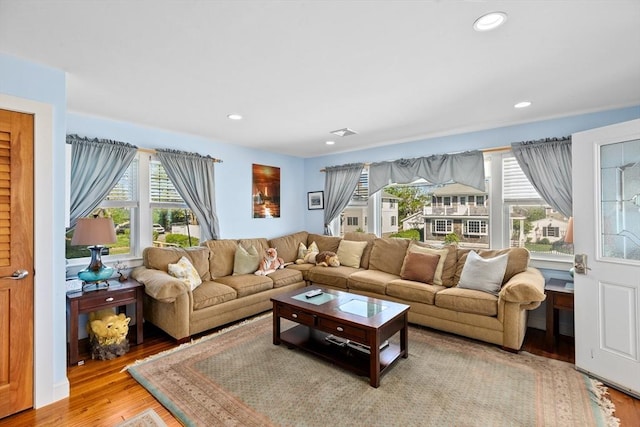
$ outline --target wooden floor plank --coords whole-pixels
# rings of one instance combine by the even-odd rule
[[[130,351],[121,357],[108,361],[86,360],[85,365],[69,367],[67,373],[70,384],[70,397],[38,410],[28,410],[0,420],[0,427],[55,427],[63,426],[76,427],[110,427],[143,411],[150,408],[155,410],[168,426],[177,427],[181,425],[154,397],[127,373],[121,371],[124,367],[138,360],[176,347],[175,341],[153,326],[145,324],[145,340],[142,345],[132,346]],[[545,351],[544,331],[529,328],[523,348],[527,352],[564,361],[571,363],[575,363],[573,339],[562,337],[554,353]],[[616,416],[620,418],[622,427],[640,425],[640,401],[614,389],[610,389],[609,394],[616,408]],[[81,356],[87,357],[85,349]]]

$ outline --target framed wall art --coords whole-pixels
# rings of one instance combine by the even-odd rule
[[[324,195],[323,191],[316,191],[314,192],[308,192],[308,210],[323,209],[324,209]]]
[[[252,166],[252,198],[253,218],[280,218],[280,168],[277,167],[254,164]]]

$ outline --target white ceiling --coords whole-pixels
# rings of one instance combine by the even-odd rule
[[[0,52],[67,71],[67,110],[202,136],[212,140],[304,157],[310,157],[387,144],[640,104],[640,0],[492,1],[304,1],[104,0],[0,0]],[[507,11],[507,23],[493,32],[479,33],[472,30],[473,21],[487,11]],[[356,130],[358,135],[334,138],[329,131],[346,127]],[[526,109],[513,109],[514,103],[527,99],[534,104]],[[228,113],[243,114],[243,121],[227,120]],[[333,147],[324,144],[329,138],[337,141]]]

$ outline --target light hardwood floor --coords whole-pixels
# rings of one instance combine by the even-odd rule
[[[68,375],[71,389],[70,397],[38,410],[29,410],[0,420],[0,427],[8,426],[15,427],[29,426],[110,427],[143,411],[148,408],[153,408],[169,426],[180,426],[176,419],[141,386],[125,372],[122,372],[123,367],[137,360],[176,347],[175,341],[151,325],[145,325],[145,337],[144,344],[134,347],[125,355],[110,361],[101,361],[87,360],[84,365],[68,368]],[[544,331],[529,329],[523,350],[536,354],[574,363],[574,346],[572,341],[563,337],[554,353],[544,352]],[[610,397],[616,408],[616,415],[621,421],[621,427],[640,425],[640,401],[616,390],[610,388]]]

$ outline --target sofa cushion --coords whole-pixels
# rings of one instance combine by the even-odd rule
[[[210,257],[209,268],[212,281],[220,277],[229,276],[233,273],[235,254],[238,244],[237,240],[225,239],[219,240],[209,240],[203,243],[207,247],[208,247],[211,253]]]
[[[386,294],[410,302],[412,301],[434,305],[436,293],[446,288],[442,286],[401,279],[397,279],[389,282],[386,287]]]
[[[447,249],[448,253],[445,258],[441,276],[442,285],[448,287],[456,286],[454,281],[457,268],[457,245],[453,244],[445,245],[432,245],[422,242],[412,241],[412,245],[442,250],[443,249]]]
[[[345,266],[333,267],[313,266],[308,271],[307,276],[307,280],[315,284],[328,286],[340,289],[347,289],[347,278],[354,273],[361,270]]]
[[[324,251],[328,251],[332,252],[337,253],[338,248],[339,244],[342,239],[337,236],[329,236],[317,234],[309,234],[307,237],[307,244],[311,244],[312,242],[316,242],[320,252]]]
[[[425,283],[433,283],[434,276],[440,260],[440,255],[436,254],[423,253],[411,251],[407,251],[401,270],[400,275],[401,279],[410,280]]]
[[[472,289],[490,293],[497,296],[501,287],[508,260],[508,254],[505,254],[486,259],[479,256],[475,251],[468,252],[458,285],[459,288]]]
[[[498,297],[485,292],[454,287],[442,290],[437,293],[435,297],[435,305],[439,307],[459,312],[463,312],[489,316],[496,316],[498,308]]]
[[[237,247],[234,259],[233,275],[246,274],[254,273],[258,269],[261,258],[262,260],[262,255],[258,251],[255,246],[251,245],[246,250],[241,243]]]
[[[411,244],[408,249],[408,252],[414,252],[433,255],[438,255],[439,257],[438,263],[433,277],[432,284],[439,285],[443,285],[442,276],[446,259],[449,254],[449,249],[447,248],[435,249],[430,247]]]
[[[280,257],[286,262],[294,262],[297,258],[297,251],[300,242],[307,243],[307,237],[309,233],[305,231],[301,231],[295,233],[275,238],[269,240],[269,247],[276,248],[279,257]]]
[[[216,281],[232,288],[237,292],[237,297],[240,298],[267,290],[274,288],[273,287],[273,281],[267,276],[260,276],[253,274],[247,274],[245,275],[240,275],[232,276],[232,275],[216,278]]]
[[[356,241],[349,241],[343,239],[340,243],[337,251],[337,255],[341,265],[356,268],[360,268],[362,254],[368,243],[365,241],[360,242]]]
[[[156,300],[166,303],[171,303],[175,301],[177,297],[188,292],[189,290],[184,282],[170,275],[165,271],[148,268],[144,266],[140,266],[133,269],[131,273],[131,277],[139,282],[144,284],[145,288],[145,293]]]
[[[406,239],[390,238],[378,238],[374,240],[369,262],[369,269],[371,269],[385,272],[399,276],[406,252],[410,241]]]
[[[196,310],[226,302],[237,298],[237,292],[232,288],[223,284],[211,281],[205,281],[193,292],[193,309]]]
[[[312,263],[304,263],[302,264],[292,264],[287,266],[286,269],[290,269],[298,271],[300,271],[304,280],[306,281],[309,280],[308,275],[309,270],[316,265],[314,264],[316,263],[310,264]]]
[[[195,268],[202,281],[210,280],[209,265],[209,261],[210,251],[205,247],[191,247],[187,248],[169,247],[148,247],[143,250],[143,265],[148,268],[168,272],[168,265],[177,263],[183,256],[187,258]]]
[[[245,248],[250,248],[248,247],[254,246],[262,258],[265,252],[269,247],[269,241],[265,238],[258,238],[248,239],[244,238],[238,240],[238,244]]]
[[[302,272],[298,271],[294,269],[285,268],[283,269],[279,269],[274,272],[267,275],[267,277],[271,278],[273,282],[273,288],[278,288],[298,283],[303,282],[303,277]]]
[[[348,287],[350,289],[370,292],[382,295],[386,295],[386,286],[391,281],[399,278],[399,276],[397,275],[377,270],[361,270],[350,275],[347,281]]]
[[[195,268],[187,258],[183,255],[177,263],[172,264],[168,264],[168,271],[170,275],[182,281],[193,291],[195,289],[202,283],[202,281]]]
[[[351,232],[346,232],[344,235],[344,240],[355,241],[366,241],[367,245],[364,250],[361,257],[360,268],[368,269],[370,256],[374,241],[377,237],[374,233]]]
[[[528,267],[530,256],[529,251],[525,248],[506,248],[508,249],[494,250],[477,250],[476,252],[483,258],[490,258],[507,253],[509,254],[509,258],[503,280],[503,284],[516,274],[525,271]],[[458,284],[468,253],[472,250],[468,249],[457,249],[457,259],[458,259],[456,271],[454,279],[454,284]]]

